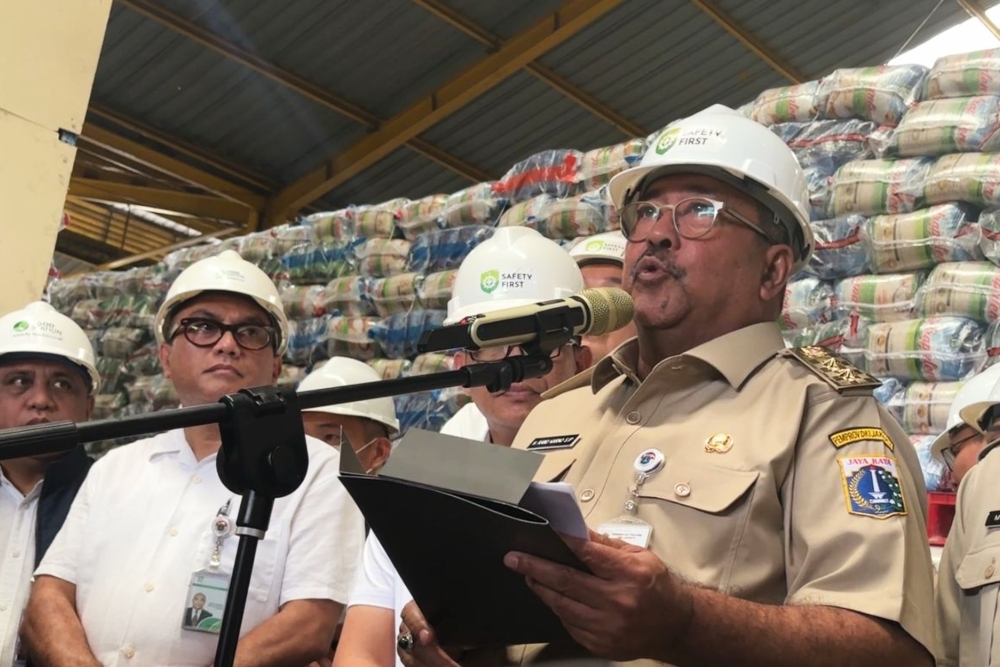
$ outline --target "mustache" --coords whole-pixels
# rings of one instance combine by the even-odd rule
[[[637,278],[640,264],[644,258],[651,257],[661,264],[666,273],[676,280],[681,280],[686,277],[688,271],[676,265],[666,250],[651,248],[645,251],[638,259],[635,263],[630,273],[631,280],[634,282]]]

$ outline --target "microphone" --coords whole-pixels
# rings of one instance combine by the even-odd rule
[[[529,305],[503,309],[467,318],[458,323],[423,332],[416,349],[421,353],[461,348],[471,350],[508,345],[520,345],[537,341],[548,342],[552,348],[569,341],[571,337],[581,335],[603,335],[624,327],[631,321],[633,314],[633,303],[629,294],[619,288],[589,288],[567,298],[550,300]]]

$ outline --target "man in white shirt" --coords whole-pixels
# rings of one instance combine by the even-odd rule
[[[222,441],[216,424],[168,432],[110,451],[93,467],[63,527],[38,570],[23,628],[31,659],[40,665],[209,665],[213,662],[238,540],[233,534],[233,522],[241,499],[220,483],[215,460]],[[291,494],[275,501],[266,537],[258,543],[235,660],[236,665],[305,665],[326,655],[358,564],[363,537],[363,519],[337,478],[339,456],[335,449],[307,436],[309,466],[305,481]],[[276,384],[289,330],[276,287],[261,270],[228,251],[189,266],[174,282],[155,320],[161,363],[185,407],[211,403],[242,388]],[[201,623],[198,629],[184,628],[185,609],[198,591],[206,595],[206,607],[220,622]]]
[[[457,275],[446,324],[454,324],[470,316],[552,299],[565,298],[583,289],[583,278],[577,265],[565,250],[532,229],[519,227],[501,227],[491,239],[476,247],[463,262]],[[334,667],[393,667],[402,664],[396,654],[396,636],[402,609],[412,598],[374,534],[366,539],[362,569],[351,595],[350,604],[334,661]],[[481,387],[468,390],[474,402],[460,411],[442,429],[442,433],[509,446],[529,411],[540,402],[545,391],[571,378],[591,364],[590,349],[574,342],[554,351],[552,370],[545,376],[514,384],[506,391],[494,394]],[[498,347],[458,354],[457,364],[497,361],[510,354],[520,354],[519,349]]]
[[[0,318],[0,430],[62,420],[83,421],[89,419],[100,383],[93,349],[84,331],[70,319],[58,313],[47,303],[36,302]],[[0,462],[0,583],[0,665],[23,664],[24,658],[17,639],[23,609],[28,598],[32,573],[65,519],[71,504],[92,463],[81,446],[69,453],[29,456]]]

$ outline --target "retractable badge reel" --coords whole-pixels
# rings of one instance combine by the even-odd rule
[[[652,526],[636,516],[640,500],[639,494],[643,485],[647,479],[662,469],[665,462],[665,455],[659,449],[647,449],[637,456],[633,466],[636,475],[628,489],[628,494],[623,507],[623,514],[614,520],[601,524],[598,528],[597,532],[642,548],[648,547],[652,531]]]
[[[234,533],[234,524],[229,515],[232,501],[231,497],[219,510],[212,522],[211,531],[215,538],[215,542],[208,566],[192,573],[188,590],[182,626],[185,630],[218,634],[221,629],[231,575],[221,567],[221,558],[224,541]]]

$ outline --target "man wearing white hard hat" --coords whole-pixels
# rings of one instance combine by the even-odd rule
[[[186,665],[204,667],[213,661],[238,542],[232,527],[241,499],[221,483],[215,463],[222,439],[216,424],[166,432],[113,450],[96,462],[72,506],[69,516],[39,568],[25,617],[24,635],[31,658],[42,665]],[[335,449],[307,436],[309,463],[306,479],[291,495],[276,499],[265,538],[258,542],[235,665],[305,665],[326,655],[358,564],[363,538],[363,519],[337,478],[340,457]],[[193,264],[177,277],[155,319],[161,366],[185,406],[213,403],[244,388],[276,384],[289,331],[277,289],[264,273],[231,250]],[[185,609],[197,593],[202,593],[212,617],[193,628],[184,626]]]
[[[342,445],[342,437],[351,444],[359,460],[368,472],[376,471],[385,463],[391,452],[391,439],[399,433],[399,425],[392,398],[384,397],[302,410],[305,433],[339,449]],[[335,388],[380,381],[381,377],[373,368],[361,361],[344,357],[333,357],[303,379],[297,388],[299,392]]]
[[[465,259],[459,269],[445,324],[453,324],[472,316],[553,299],[566,298],[584,289],[582,276],[576,264],[566,251],[534,230],[521,227],[503,227],[497,229],[493,237],[475,248]],[[392,667],[402,664],[396,654],[396,633],[402,608],[412,598],[375,535],[371,533],[366,541],[362,569],[354,589],[333,667]],[[553,352],[553,368],[546,376],[513,384],[509,390],[493,394],[481,387],[468,390],[473,402],[463,408],[441,429],[442,433],[509,446],[529,411],[542,401],[542,394],[590,366],[590,350],[574,341]],[[514,347],[493,347],[474,352],[460,352],[457,359],[458,366],[470,363],[496,361],[521,352]]]
[[[996,391],[996,372],[988,386],[992,393],[989,398],[967,404],[960,412],[961,420],[982,432],[985,445],[980,451],[977,462],[965,476],[959,487],[953,523],[945,544],[939,568],[936,607],[937,635],[942,650],[937,665],[948,667],[967,667],[1000,664],[1000,649],[996,637],[1000,624],[998,593],[1000,589],[1000,543],[996,540],[1000,525],[1000,456],[996,451],[1000,443],[1000,395]],[[982,376],[995,370],[995,366],[983,371]]]
[[[621,232],[608,232],[581,239],[570,248],[570,254],[576,261],[581,271],[586,288],[621,287],[626,241]],[[594,363],[614,350],[619,345],[636,335],[634,324],[630,324],[623,328],[600,336],[583,336],[583,344],[590,348]]]
[[[950,486],[957,489],[962,480],[977,462],[985,442],[985,434],[977,422],[968,423],[962,417],[962,411],[974,404],[995,400],[1000,401],[1000,364],[989,368],[969,379],[956,394],[949,411],[946,430],[936,438],[931,447],[932,456],[947,467],[945,482]]]
[[[5,429],[66,420],[78,422],[89,420],[100,383],[93,348],[84,331],[74,322],[43,302],[34,302],[22,309],[0,317],[0,429]],[[92,463],[81,445],[69,453],[32,456],[0,461],[0,553],[3,557],[0,575],[0,665],[23,663],[24,656],[18,645],[18,629],[30,587],[31,576],[63,523],[73,500]]]
[[[592,575],[525,553],[508,552],[505,562],[557,616],[580,647],[550,645],[510,647],[504,664],[609,665],[876,666],[933,664],[933,572],[926,534],[926,496],[917,455],[903,431],[871,394],[879,382],[821,348],[786,350],[777,324],[788,279],[808,261],[813,243],[805,178],[792,152],[773,132],[719,104],[671,125],[653,141],[639,165],[615,176],[608,186],[626,241],[623,288],[632,295],[637,336],[594,365],[590,381],[547,398],[528,416],[513,445],[523,449],[541,437],[573,444],[547,453],[535,477],[539,481],[559,480],[573,485],[591,533],[588,541],[567,540]],[[453,665],[419,611],[411,604],[402,612],[406,665]]]

